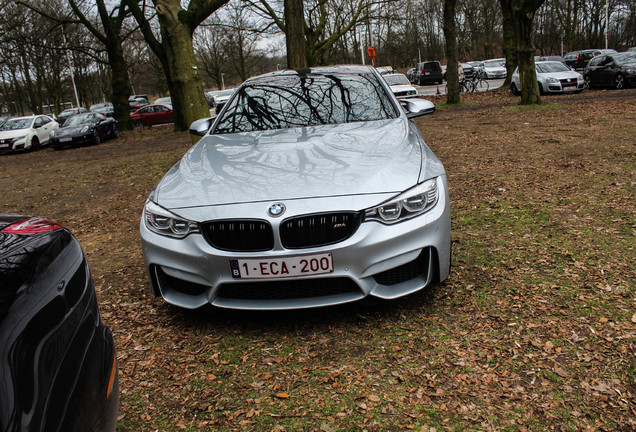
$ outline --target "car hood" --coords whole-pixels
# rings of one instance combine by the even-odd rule
[[[164,177],[154,190],[151,198],[160,205],[169,209],[228,204],[394,192],[398,193],[416,184],[422,175],[439,175],[444,172],[441,164],[424,143],[415,125],[402,116],[397,119],[380,121],[304,127],[278,130],[206,136],[185,155]],[[425,173],[423,167],[436,166]]]
[[[537,75],[544,79],[549,78],[553,78],[561,80],[562,79],[572,79],[576,80],[581,76],[579,73],[572,71],[564,71],[562,72],[553,72],[541,73],[537,73]]]
[[[75,135],[83,133],[79,131],[81,131],[83,127],[88,126],[87,131],[90,130],[90,125],[73,125],[71,126],[64,126],[57,129],[55,133],[56,136]]]
[[[27,135],[28,134],[30,130],[29,128],[24,128],[26,129],[21,129],[4,131],[0,131],[0,139],[8,139]]]

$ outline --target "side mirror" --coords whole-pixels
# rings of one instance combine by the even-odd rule
[[[414,98],[410,99],[401,99],[400,102],[406,112],[407,116],[409,119],[417,117],[424,115],[431,114],[435,112],[435,105],[431,102],[427,100],[421,99]]]
[[[208,131],[212,125],[214,118],[211,117],[207,118],[199,119],[191,124],[189,130],[190,134],[198,136],[204,136]]]

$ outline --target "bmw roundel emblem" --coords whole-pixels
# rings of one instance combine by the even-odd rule
[[[275,203],[270,206],[268,210],[269,215],[273,217],[277,217],[282,215],[285,211],[286,208],[284,204],[280,203]]]

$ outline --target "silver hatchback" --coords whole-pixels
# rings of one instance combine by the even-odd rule
[[[144,258],[155,295],[183,308],[196,308],[209,304],[224,308],[267,310],[307,308],[345,303],[372,296],[389,300],[409,294],[448,277],[450,265],[450,210],[446,175],[442,164],[425,143],[412,118],[435,111],[432,103],[418,99],[397,100],[384,80],[370,66],[340,66],[276,72],[249,79],[234,94],[216,119],[204,119],[194,123],[191,131],[205,136],[160,180],[145,204],[140,226]]]

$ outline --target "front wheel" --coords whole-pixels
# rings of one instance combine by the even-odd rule
[[[101,140],[101,137],[98,130],[96,128],[93,132],[93,144],[98,145],[96,144],[100,144]]]
[[[589,76],[585,76],[584,79],[584,88],[586,89],[590,89],[591,87],[591,80]]]
[[[614,81],[616,90],[617,89],[621,89],[625,88],[625,80],[623,75],[619,73],[618,73],[615,77]]]
[[[30,149],[32,150],[36,150],[40,147],[40,143],[38,138],[39,137],[35,136],[31,139],[31,144]]]
[[[489,90],[489,86],[488,82],[482,79],[480,79],[476,82],[475,87],[476,91],[480,92],[484,92]]]
[[[513,94],[514,95],[519,95],[520,93],[519,89],[518,89],[516,84],[513,82],[512,82],[510,87]]]
[[[111,131],[111,135],[113,138],[117,138],[119,135],[119,130],[117,124],[114,124],[112,127]]]
[[[141,129],[145,127],[145,122],[142,120],[137,120],[134,125],[136,129]]]

